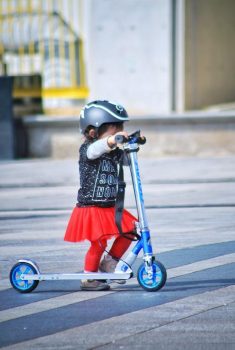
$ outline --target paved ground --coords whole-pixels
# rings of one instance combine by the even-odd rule
[[[20,295],[9,286],[8,274],[11,267],[19,258],[26,257],[36,260],[43,272],[74,272],[82,270],[87,243],[73,244],[63,242],[63,236],[67,221],[76,198],[77,184],[77,169],[76,160],[53,161],[49,160],[36,160],[5,162],[0,162],[0,347],[10,349],[171,349],[235,349],[235,162],[235,157],[209,158],[142,159],[140,154],[140,162],[145,200],[151,231],[152,241],[157,258],[167,266],[168,278],[166,285],[160,292],[148,293],[142,289],[134,277],[124,287],[114,283],[110,292],[81,292],[77,281],[60,282],[41,282],[35,291],[27,295]],[[127,171],[126,177],[128,183],[126,199],[126,206],[135,213],[133,196],[130,184],[130,177]],[[134,267],[135,272],[141,262],[141,256]]]

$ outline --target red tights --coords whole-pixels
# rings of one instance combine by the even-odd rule
[[[91,241],[91,245],[85,257],[85,265],[84,270],[88,272],[97,272],[102,255],[107,246],[107,240],[103,239],[92,242]],[[110,255],[118,259],[122,257],[122,256],[126,251],[132,242],[124,237],[120,236],[115,239],[115,240],[109,252]]]

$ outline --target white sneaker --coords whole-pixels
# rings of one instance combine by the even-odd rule
[[[118,262],[109,255],[105,255],[101,262],[100,261],[99,269],[101,272],[112,273],[115,271],[116,266]],[[114,282],[121,284],[125,284],[126,282],[126,280],[111,280]]]

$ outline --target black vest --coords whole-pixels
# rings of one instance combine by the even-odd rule
[[[79,163],[80,181],[80,188],[78,191],[78,195],[77,199],[78,203],[78,206],[85,206],[92,205],[104,207],[110,207],[114,206],[117,194],[118,174],[118,165],[121,157],[124,152],[118,148],[108,153],[103,154],[102,156],[96,159],[91,160],[87,158],[87,150],[91,142],[85,141],[81,146],[79,151],[80,155]]]

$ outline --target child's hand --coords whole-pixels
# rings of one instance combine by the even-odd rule
[[[128,133],[125,131],[119,131],[121,132],[117,132],[116,134],[109,136],[107,142],[110,148],[114,147],[116,144],[115,138],[117,135],[121,135],[125,137],[126,138],[128,138]]]

